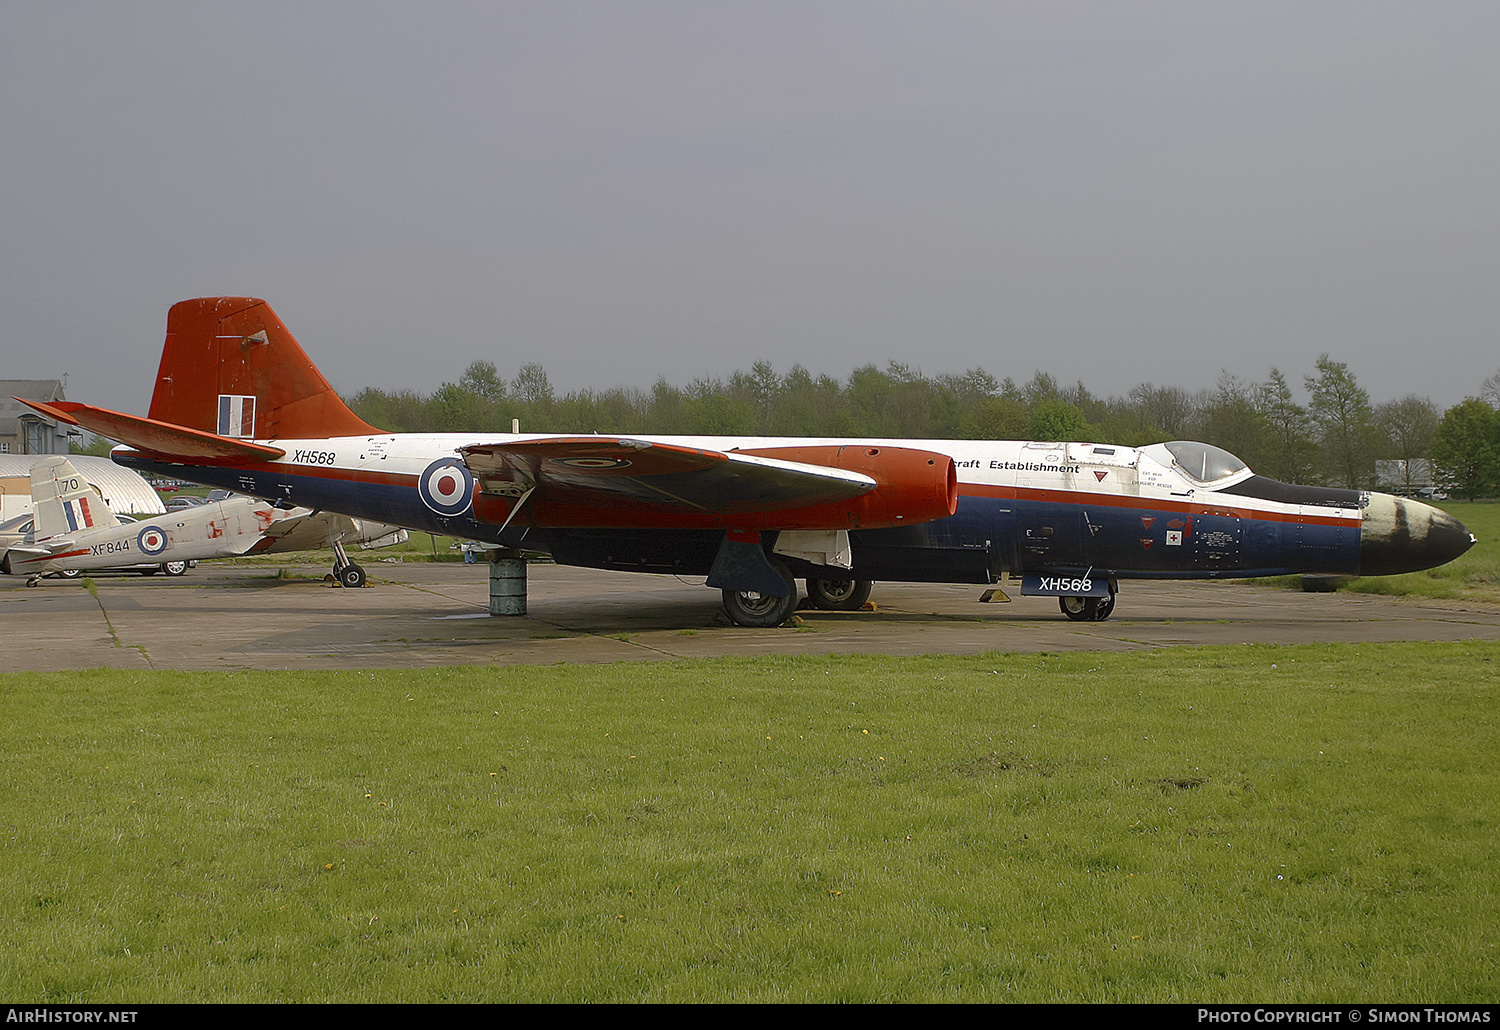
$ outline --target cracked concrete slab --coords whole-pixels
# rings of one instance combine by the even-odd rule
[[[0,577],[0,622],[5,628],[0,671],[51,671],[100,667],[148,669],[342,669],[362,667],[426,667],[456,664],[585,663],[742,655],[860,653],[889,654],[1125,650],[1204,644],[1500,639],[1500,606],[1445,603],[1341,593],[1318,594],[1226,583],[1125,583],[1113,617],[1102,623],[1073,623],[1062,617],[1053,598],[1017,598],[1009,603],[978,603],[981,586],[877,583],[872,599],[877,610],[856,613],[802,612],[796,626],[754,631],[729,625],[720,613],[718,593],[694,580],[538,565],[530,568],[527,616],[488,617],[488,569],[482,565],[373,562],[366,589],[346,590],[323,583],[321,567],[289,568],[294,578],[281,578],[275,568],[200,566],[179,579],[119,575],[83,580],[49,580],[29,590],[20,578]]]

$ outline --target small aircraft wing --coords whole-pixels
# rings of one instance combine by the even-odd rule
[[[534,488],[537,502],[735,514],[807,507],[854,498],[876,489],[877,481],[865,474],[828,466],[620,437],[589,436],[549,438],[462,447],[458,453],[486,492],[513,495]]]
[[[50,403],[14,398],[50,418],[79,426],[107,438],[167,459],[182,459],[195,464],[231,464],[247,461],[271,461],[286,455],[283,449],[122,413],[77,402],[59,401]]]
[[[355,520],[347,516],[304,508],[295,508],[271,524],[265,531],[262,541],[252,549],[257,553],[269,553],[329,548],[331,540],[354,540],[359,534]]]

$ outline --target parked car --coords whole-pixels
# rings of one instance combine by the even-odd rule
[[[206,499],[192,495],[184,495],[175,497],[166,504],[166,511],[172,512],[203,505],[207,503]]]

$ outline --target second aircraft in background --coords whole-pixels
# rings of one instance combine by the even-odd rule
[[[349,560],[342,543],[357,540],[365,547],[388,546],[408,539],[405,529],[302,508],[281,509],[264,500],[239,495],[136,522],[120,520],[65,456],[40,461],[31,471],[33,526],[28,538],[12,544],[0,557],[0,572],[30,577],[28,585],[35,585],[44,575],[134,566],[181,576],[190,561],[258,553],[333,547],[337,556],[333,574],[342,586],[357,587],[366,582],[364,570]]]

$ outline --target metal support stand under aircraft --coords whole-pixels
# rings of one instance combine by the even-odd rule
[[[527,574],[526,563],[519,549],[511,548],[501,548],[488,551],[490,573],[489,614],[493,616],[524,616],[527,612]]]

